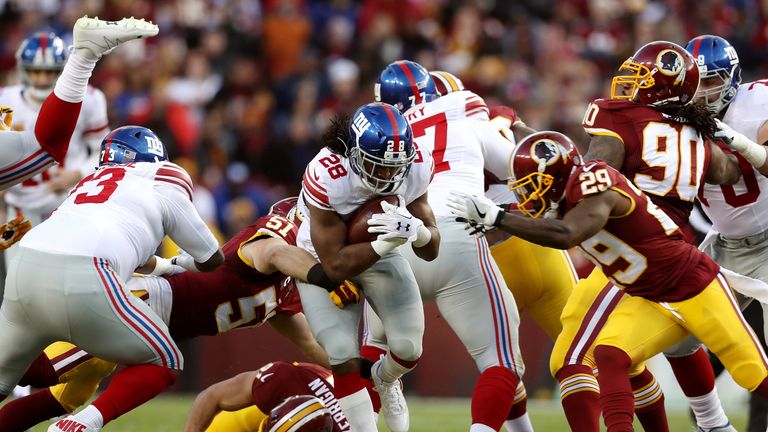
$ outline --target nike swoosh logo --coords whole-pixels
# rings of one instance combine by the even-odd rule
[[[271,373],[267,374],[261,375],[260,374],[259,379],[261,382],[266,382],[267,378],[273,375],[274,375],[274,373]]]
[[[484,213],[480,212],[475,202],[473,200],[473,205],[477,213],[480,217],[481,218],[483,218],[487,215]]]
[[[584,168],[584,171],[589,171],[596,166],[596,163],[594,163]]]

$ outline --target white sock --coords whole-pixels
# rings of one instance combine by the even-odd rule
[[[472,424],[470,428],[470,432],[496,432],[494,429],[486,425],[478,423],[474,424]]]
[[[340,405],[350,425],[351,431],[368,432],[376,432],[377,430],[372,403],[369,395],[366,389],[362,389],[357,392],[338,399]]]
[[[527,412],[519,417],[511,420],[507,420],[503,423],[505,427],[508,432],[534,432],[533,427]]]
[[[718,427],[726,425],[729,421],[724,412],[716,390],[715,388],[709,393],[702,396],[688,398],[689,403],[695,415],[696,419],[697,425],[705,429]]]
[[[88,406],[78,413],[74,415],[74,419],[81,423],[93,428],[100,429],[103,427],[103,419],[102,415],[98,409],[92,405],[88,405]]]
[[[376,373],[379,378],[384,382],[389,383],[393,383],[402,377],[406,373],[413,369],[411,368],[407,368],[401,365],[392,358],[391,354],[387,353],[378,364],[380,366],[372,373]]]
[[[82,102],[87,89],[88,81],[96,64],[96,60],[86,58],[74,50],[67,61],[61,75],[57,80],[54,88],[54,92],[58,98],[64,101],[72,103]]]

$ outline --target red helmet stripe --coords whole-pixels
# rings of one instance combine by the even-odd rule
[[[384,109],[387,114],[391,124],[393,130],[394,136],[394,142],[395,146],[394,147],[396,150],[400,148],[399,144],[400,140],[397,123],[394,113],[392,109],[389,105],[383,105]]]
[[[45,55],[46,55],[45,51],[47,47],[48,43],[47,35],[44,32],[40,37],[40,42],[41,54],[43,58],[42,60],[45,61]]]
[[[403,62],[398,62],[397,65],[402,69],[406,76],[408,80],[415,97],[416,104],[419,104],[423,101],[418,90],[415,79],[412,73],[407,65]]]
[[[114,135],[117,133],[118,129],[115,129],[110,133],[106,139],[106,143],[102,162],[106,164],[109,160],[109,153],[111,146],[112,140]]]
[[[700,46],[702,42],[703,38],[699,37],[694,44],[692,54],[694,58],[698,57]]]

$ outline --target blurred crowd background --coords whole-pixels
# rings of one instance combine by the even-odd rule
[[[113,20],[125,16],[147,17],[160,25],[161,34],[143,44],[130,44],[100,63],[91,82],[106,92],[111,126],[134,124],[150,127],[161,136],[173,155],[198,178],[198,203],[206,218],[220,227],[226,236],[266,212],[273,199],[298,192],[301,172],[318,149],[320,136],[333,114],[350,110],[373,99],[373,84],[380,70],[393,59],[413,59],[428,68],[452,72],[490,104],[510,104],[531,127],[560,129],[582,143],[586,140],[579,126],[588,100],[605,95],[613,70],[641,44],[660,38],[683,44],[696,34],[711,33],[727,37],[739,52],[747,80],[765,75],[768,34],[768,0],[362,0],[168,0],[0,0],[0,85],[17,83],[14,54],[22,40],[36,30],[52,30],[69,42],[72,23],[83,13]]]

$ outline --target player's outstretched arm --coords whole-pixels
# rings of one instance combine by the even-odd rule
[[[252,405],[252,385],[258,374],[257,370],[243,373],[224,381],[214,384],[199,394],[195,400],[185,423],[184,432],[204,432],[217,414],[222,411],[235,411]]]
[[[267,321],[273,328],[300,348],[305,357],[311,361],[328,369],[330,369],[328,354],[319,344],[314,337],[304,314],[301,312],[291,315],[283,313],[277,313]]]
[[[743,157],[763,175],[768,177],[768,147],[756,143],[742,134],[732,129],[724,122],[717,120],[718,129],[715,134],[715,138],[722,140],[729,148],[738,153]],[[765,138],[768,134],[768,130],[765,130],[767,125],[763,125],[758,132],[758,139]],[[710,168],[714,163],[715,153],[715,149],[720,150],[716,145],[712,144],[712,156],[713,160],[710,164]],[[734,160],[728,165],[735,165],[738,170],[738,162],[733,158],[728,158]],[[733,184],[731,183],[723,183],[711,182],[707,180],[708,183],[721,184]],[[729,166],[730,170],[734,170],[732,166]],[[734,181],[738,181],[738,176]]]

